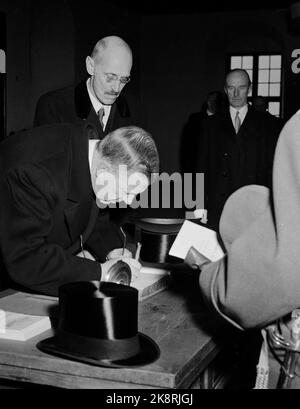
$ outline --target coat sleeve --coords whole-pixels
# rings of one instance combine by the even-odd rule
[[[284,316],[300,306],[299,290],[300,282],[299,270],[297,265],[299,242],[294,236],[293,226],[285,224],[274,227],[274,218],[269,206],[253,221],[249,219],[249,209],[245,209],[245,204],[238,199],[233,207],[225,206],[221,220],[221,228],[225,218],[227,222],[227,236],[231,235],[235,236],[231,243],[227,242],[227,256],[218,261],[205,265],[200,274],[200,288],[204,298],[213,311],[234,325],[243,328],[261,328]],[[242,196],[252,202],[248,207],[255,206],[255,200],[259,201],[259,196],[254,196],[252,200],[242,193],[253,186],[248,186],[241,189],[231,196],[227,204],[232,204],[235,198]],[[239,217],[248,218],[249,226],[237,227],[240,223]],[[286,243],[285,230],[289,230]],[[229,214],[229,208],[232,215]]]
[[[92,254],[97,256],[97,258],[101,263],[106,261],[106,257],[109,252],[116,248],[123,248],[123,237],[120,228],[111,218],[111,214],[114,210],[118,211],[124,209],[109,209],[99,213],[93,229],[91,234],[86,241],[85,246]]]
[[[210,310],[223,318],[228,322],[234,326],[239,329],[243,329],[239,322],[239,317],[233,314],[227,310],[226,288],[227,282],[227,258],[226,256],[220,260],[205,265],[202,270],[200,275],[199,282],[201,291],[204,299],[207,305]]]
[[[264,261],[260,259],[260,264],[254,259],[250,261],[245,252],[238,251],[239,256],[229,252],[227,257],[204,266],[199,279],[201,292],[206,303],[211,310],[216,314],[222,317],[236,327],[242,329],[246,329],[261,328],[266,326],[289,313],[294,309],[299,307],[299,297],[298,290],[300,281],[297,272],[291,268],[285,271],[286,277],[283,276],[281,267],[273,268],[266,262],[264,267]]]
[[[42,167],[31,165],[8,170],[4,178],[2,188],[1,225],[1,247],[5,265],[11,280],[15,283],[31,290],[51,295],[57,295],[59,286],[64,283],[72,281],[91,280],[99,280],[101,276],[101,267],[99,263],[68,254],[61,246],[48,240],[49,235],[52,229],[54,220],[53,215],[58,203],[57,189],[51,177]]]

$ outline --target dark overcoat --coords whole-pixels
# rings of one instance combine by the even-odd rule
[[[208,210],[208,221],[212,227],[217,228],[220,216],[225,203],[229,196],[240,187],[252,184],[264,185],[270,188],[274,152],[278,136],[280,132],[280,126],[275,126],[266,113],[258,112],[250,107],[237,135],[234,129],[228,108],[221,113],[208,118],[203,123],[203,127],[201,131],[201,144],[197,151],[197,172],[204,172],[205,206]]]
[[[105,130],[103,131],[98,117],[93,107],[87,90],[86,81],[83,81],[75,86],[71,86],[49,92],[41,96],[37,104],[34,120],[34,126],[37,126],[46,124],[67,122],[74,123],[86,120],[92,123],[96,126],[100,139],[101,139],[108,133],[120,127],[132,125],[138,126],[144,128],[146,124],[145,114],[138,99],[132,95],[121,93],[111,108],[111,110]]]

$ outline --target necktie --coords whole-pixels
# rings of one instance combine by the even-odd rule
[[[102,106],[98,112],[98,115],[100,123],[102,127],[103,130],[104,128],[103,118],[105,114],[104,108]]]
[[[235,121],[235,130],[237,134],[239,130],[241,125],[241,121],[239,115],[239,111],[236,112]]]

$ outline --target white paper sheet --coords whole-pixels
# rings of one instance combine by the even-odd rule
[[[183,259],[185,258],[191,246],[192,246],[203,255],[211,261],[215,261],[223,257],[224,253],[218,241],[216,232],[212,230],[197,224],[186,220],[183,224],[169,252],[169,255],[177,257]]]

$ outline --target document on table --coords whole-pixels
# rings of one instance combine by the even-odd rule
[[[169,255],[184,259],[189,251],[190,247],[193,247],[199,252],[207,258],[212,261],[218,260],[224,256],[224,253],[218,241],[216,232],[212,230],[197,224],[186,220],[183,224],[172,246],[169,251]]]
[[[0,339],[4,339],[21,341],[25,341],[51,328],[51,322],[49,316],[40,316],[18,313],[13,312],[9,311],[0,310]]]

